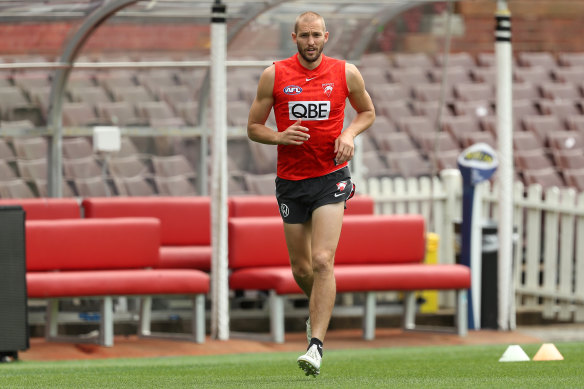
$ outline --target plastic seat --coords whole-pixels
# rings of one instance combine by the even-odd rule
[[[196,189],[192,181],[187,176],[183,175],[177,175],[170,177],[164,177],[156,176],[154,177],[158,191],[159,195],[170,196],[195,196],[198,194]]]
[[[136,103],[137,111],[139,116],[148,120],[152,126],[156,123],[177,126],[182,126],[185,124],[183,120],[175,114],[169,104],[163,101],[149,101],[145,102],[140,102]]]
[[[494,100],[494,90],[492,86],[488,84],[470,83],[458,83],[453,86],[454,95],[457,100],[464,101],[489,101]]]
[[[468,68],[457,66],[452,65],[448,64],[450,65],[445,69],[447,82],[450,85],[456,85],[460,83],[470,83],[473,81]],[[441,83],[444,71],[442,68],[433,68],[428,70],[429,76],[433,83]]]
[[[448,151],[459,151],[459,144],[449,133],[445,132],[435,132],[433,133],[425,133],[420,135],[419,140],[420,146],[422,151],[427,154],[432,154],[437,151],[443,152]]]
[[[84,102],[76,102],[72,103],[64,103],[62,108],[63,124],[65,126],[92,126],[104,123],[96,115],[94,107],[88,103]]]
[[[496,69],[493,65],[493,67],[475,67],[470,69],[471,78],[476,82],[489,84],[494,86],[496,83],[496,78],[497,76]]]
[[[62,147],[63,157],[67,159],[72,159],[85,158],[94,156],[93,146],[89,139],[85,137],[76,137],[72,138],[64,138],[62,141]]]
[[[568,83],[557,83],[548,82],[540,84],[540,92],[542,97],[549,99],[556,100],[561,99],[574,100],[578,99],[582,97],[578,88],[574,84]],[[584,71],[583,74],[584,77]]]
[[[158,96],[161,92],[163,90],[171,88],[177,85],[177,81],[175,75],[176,71],[171,69],[154,69],[152,70],[138,73],[136,77],[139,84],[145,86],[151,93]]]
[[[68,89],[70,97],[73,102],[84,102],[94,106],[98,103],[107,102],[112,101],[104,88],[100,86],[92,86],[90,87],[74,87],[76,88],[69,87]]]
[[[448,53],[447,59],[443,53],[439,53],[434,56],[434,59],[436,66],[441,67],[447,64],[449,66],[454,66],[466,68],[472,68],[476,66],[476,63],[472,55],[466,52],[461,52],[457,53]]]
[[[243,176],[244,181],[249,193],[257,195],[275,195],[275,183],[276,173],[258,174],[244,173]]]
[[[558,55],[558,61],[560,65],[569,67],[580,66],[584,66],[584,52],[559,52]]]
[[[433,101],[412,101],[412,109],[415,115],[425,116],[426,117],[433,121],[435,121],[439,111],[440,110],[441,117],[445,117],[452,116],[452,112],[449,107],[448,103],[441,105],[437,99]]]
[[[584,62],[580,65],[568,67],[560,67],[553,69],[552,73],[554,78],[557,82],[566,83],[578,84],[584,80]]]
[[[483,131],[474,131],[463,135],[462,140],[462,148],[466,148],[476,143],[485,143],[491,146],[492,148],[497,149],[497,144],[495,136],[491,132]]]
[[[580,115],[581,113],[575,101],[569,100],[540,100],[539,105],[541,112],[545,115],[554,115],[561,119],[565,121],[569,116],[576,115]]]
[[[182,102],[177,102],[174,106],[175,110],[186,123],[191,126],[197,126],[199,123],[199,103],[196,101],[186,101]]]
[[[155,196],[158,194],[156,189],[153,184],[148,178],[141,176],[136,176],[132,177],[117,177],[113,179],[116,185],[119,195],[128,196]]]
[[[561,131],[565,129],[564,128],[559,118],[555,116],[549,115],[545,116],[533,115],[529,115],[522,118],[523,127],[539,138],[543,142],[545,142],[547,138],[547,134],[551,132]]]
[[[377,140],[380,150],[384,151],[395,152],[415,151],[417,148],[412,139],[407,133],[403,132],[394,132],[381,135]]]
[[[158,91],[158,95],[160,99],[165,101],[174,107],[178,104],[183,102],[194,101],[196,96],[193,93],[191,89],[184,85],[173,85],[171,86],[167,86],[161,87]]]
[[[194,168],[190,164],[184,155],[173,155],[171,156],[152,156],[151,159],[155,175],[159,177],[168,177],[183,176],[191,179],[197,176]]]
[[[426,101],[431,102],[440,100],[442,96],[442,85],[439,83],[421,83],[412,85],[412,94],[414,99],[420,101]],[[452,86],[447,86],[444,94],[444,98],[449,101],[454,98]]]
[[[17,120],[16,111],[19,110],[28,110],[36,108],[28,101],[21,88],[17,87],[9,87],[0,87],[0,115],[4,118],[10,120]]]
[[[121,86],[111,85],[111,92],[115,101],[126,101],[132,103],[144,102],[149,101],[155,101],[155,97],[143,86]]]
[[[540,184],[544,190],[552,187],[556,187],[561,188],[566,187],[565,183],[563,179],[559,173],[553,168],[547,169],[525,170],[522,173],[525,185]]]
[[[407,134],[418,143],[421,135],[425,133],[434,133],[436,129],[432,120],[426,117],[418,116],[412,116],[408,117],[404,117],[399,119],[398,123],[398,127]]]
[[[103,176],[104,174],[103,168],[93,156],[75,159],[63,159],[63,163],[64,175],[66,179],[73,180],[79,178],[84,178],[84,179]]]
[[[400,118],[414,115],[409,105],[406,101],[379,101],[374,103],[376,108],[382,115],[391,120],[396,121]]]
[[[526,151],[539,150],[544,151],[543,144],[542,140],[531,133],[527,131],[513,131],[513,149],[517,151]]]
[[[128,88],[136,86],[135,75],[133,71],[119,70],[110,70],[112,71],[98,73],[94,76],[98,85],[102,85],[108,91],[112,92],[116,89],[121,88]]]
[[[535,66],[531,67],[513,67],[513,79],[517,82],[527,82],[537,84],[544,82],[551,81],[551,75],[550,70],[540,66]]]
[[[254,173],[259,174],[275,173],[277,165],[277,148],[273,145],[268,145],[255,142],[249,140],[249,148],[251,152],[251,156],[253,164],[253,168],[251,169]]]
[[[540,98],[540,94],[535,84],[527,82],[521,83],[513,83],[512,87],[513,99],[516,100],[536,100]]]
[[[107,197],[115,195],[113,188],[109,184],[107,180],[100,176],[97,177],[85,178],[77,178],[72,180],[77,192],[80,197]]]
[[[31,188],[24,180],[20,179],[15,179],[8,181],[0,181],[0,197],[5,198],[33,198],[37,197]]]
[[[7,161],[0,159],[0,181],[5,181],[12,180],[18,178],[17,172],[9,165]]]
[[[48,172],[48,165],[46,159],[39,159],[31,160],[19,159],[15,162],[17,163],[19,173],[21,178],[31,182],[36,179],[47,180]]]
[[[584,169],[584,153],[582,149],[569,149],[567,150],[554,150],[553,155],[556,167],[562,170],[575,170]]]
[[[390,81],[394,83],[399,83],[405,85],[409,87],[416,84],[431,81],[426,70],[418,67],[408,67],[404,68],[393,68],[388,71]]]
[[[468,132],[480,131],[479,123],[475,117],[471,116],[448,116],[442,118],[441,123],[443,131],[449,133],[460,144],[462,144],[462,139],[464,134]]]
[[[148,124],[146,119],[137,117],[134,105],[125,101],[121,101],[117,102],[106,102],[97,104],[97,109],[99,117],[103,119],[107,123],[120,126],[145,126]]]
[[[434,66],[431,58],[427,55],[423,53],[396,53],[392,55],[392,60],[394,65],[399,68],[414,68],[412,67],[421,68],[430,68]]]
[[[388,77],[387,73],[384,68],[370,67],[365,67],[367,68],[361,69],[361,73],[366,85],[384,85],[389,83],[390,81]]]
[[[439,170],[450,169],[458,169],[458,165],[457,163],[460,152],[459,150],[451,150],[447,151],[440,151],[434,155],[435,157],[437,166]]]
[[[464,115],[468,115],[473,116],[479,118],[485,116],[494,114],[494,112],[491,101],[481,100],[474,101],[455,101],[452,103],[454,112],[456,116]]]
[[[389,83],[383,84],[372,84],[367,86],[368,90],[371,95],[373,100],[393,101],[400,100],[408,99],[410,95],[407,89],[403,85],[399,84]]]
[[[150,177],[151,173],[146,165],[138,156],[127,156],[129,157],[117,158],[110,158],[108,162],[109,172],[115,177],[135,177],[137,176]]]
[[[421,156],[418,151],[411,151],[407,152],[389,153],[385,155],[389,168],[396,174],[403,177],[414,177],[430,175],[432,171],[430,163]]]
[[[387,165],[385,159],[381,157],[377,152],[373,151],[364,152],[362,157],[362,161],[364,169],[364,178],[378,177],[376,178],[386,177],[394,175],[391,170]]]
[[[519,171],[528,170],[550,169],[555,167],[551,159],[546,156],[541,150],[531,150],[529,151],[516,151],[514,154],[515,163]]]
[[[580,192],[584,192],[584,169],[573,169],[563,171],[563,176],[567,185],[574,188]]]
[[[247,126],[250,106],[247,102],[241,101],[232,101],[228,102],[227,113],[227,121],[228,125],[242,127],[246,128]]]
[[[15,152],[11,146],[7,143],[5,139],[1,138],[0,139],[0,160],[2,160],[6,162],[13,162],[16,160],[16,156]]]
[[[578,132],[572,131],[556,131],[554,132],[548,132],[546,135],[547,143],[552,150],[573,150],[575,149],[584,151],[584,136]]]
[[[518,52],[517,55],[517,61],[520,66],[531,67],[538,66],[547,69],[555,68],[557,66],[557,62],[553,55],[549,52]]]
[[[46,159],[48,154],[48,146],[47,139],[43,137],[32,137],[30,138],[14,138],[13,143],[15,151],[17,157],[21,159]]]

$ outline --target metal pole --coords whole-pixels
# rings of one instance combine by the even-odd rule
[[[211,44],[211,83],[213,119],[214,125],[212,153],[212,161],[213,165],[211,206],[212,218],[212,263],[211,274],[212,296],[211,334],[213,338],[221,340],[229,340],[228,276],[227,261],[227,159],[226,84],[226,6],[217,0],[212,7]]]
[[[495,45],[497,76],[497,92],[496,99],[499,159],[500,163],[498,175],[500,183],[498,195],[499,205],[499,217],[498,236],[499,242],[498,275],[498,325],[501,330],[510,330],[515,328],[514,291],[512,272],[513,266],[512,262],[513,254],[513,168],[512,133],[513,129],[512,112],[512,56],[511,33],[511,15],[507,5],[507,1],[499,0],[497,4],[496,18]]]

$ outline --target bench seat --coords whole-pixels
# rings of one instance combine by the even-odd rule
[[[421,290],[440,290],[463,289],[469,288],[470,284],[468,267],[461,265],[390,264],[392,265],[336,265],[334,271],[338,293],[351,292],[386,291],[390,289],[394,291]],[[231,288],[245,290],[254,289],[273,290],[278,294],[290,294],[303,293],[295,281],[289,266],[285,267],[248,268],[235,271],[230,277],[229,282]]]
[[[68,271],[58,272],[27,272],[27,290],[29,298],[50,298],[112,296],[150,295],[177,295],[207,293],[209,289],[209,278],[207,274],[198,271],[188,270],[156,269],[139,269],[125,270]]]
[[[441,264],[431,265],[423,263],[426,251],[425,222],[421,215],[345,215],[340,240],[336,251],[334,269],[337,292],[365,292],[365,300],[363,321],[364,339],[374,339],[376,311],[376,293],[393,291],[404,292],[404,329],[415,330],[416,292],[426,290],[455,290],[456,296],[455,329],[460,336],[467,334],[467,291],[470,286],[470,268],[454,264]],[[282,223],[280,217],[232,217],[229,221],[229,264],[231,271],[229,285],[232,290],[264,290],[269,292],[270,323],[272,340],[280,343],[284,341],[285,300],[287,295],[302,293],[295,281],[290,267]]]

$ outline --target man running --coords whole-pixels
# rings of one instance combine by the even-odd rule
[[[354,138],[371,126],[375,117],[374,107],[361,75],[356,66],[321,54],[329,37],[323,17],[313,12],[304,12],[296,18],[292,39],[297,45],[298,53],[265,69],[260,78],[256,97],[250,109],[247,131],[250,139],[260,143],[278,145],[276,195],[284,225],[284,230],[293,274],[297,283],[309,299],[309,318],[307,322],[308,350],[296,360],[306,374],[315,376],[320,373],[323,343],[335,302],[336,288],[333,270],[334,258],[341,231],[345,203],[355,192],[347,164],[354,155]],[[348,98],[357,115],[343,132],[345,102]],[[278,131],[268,128],[265,123],[273,107]]]

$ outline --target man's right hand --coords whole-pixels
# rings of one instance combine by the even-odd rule
[[[301,125],[301,119],[299,119],[284,131],[280,133],[279,140],[278,144],[285,145],[301,145],[311,137],[308,133],[309,129]]]

